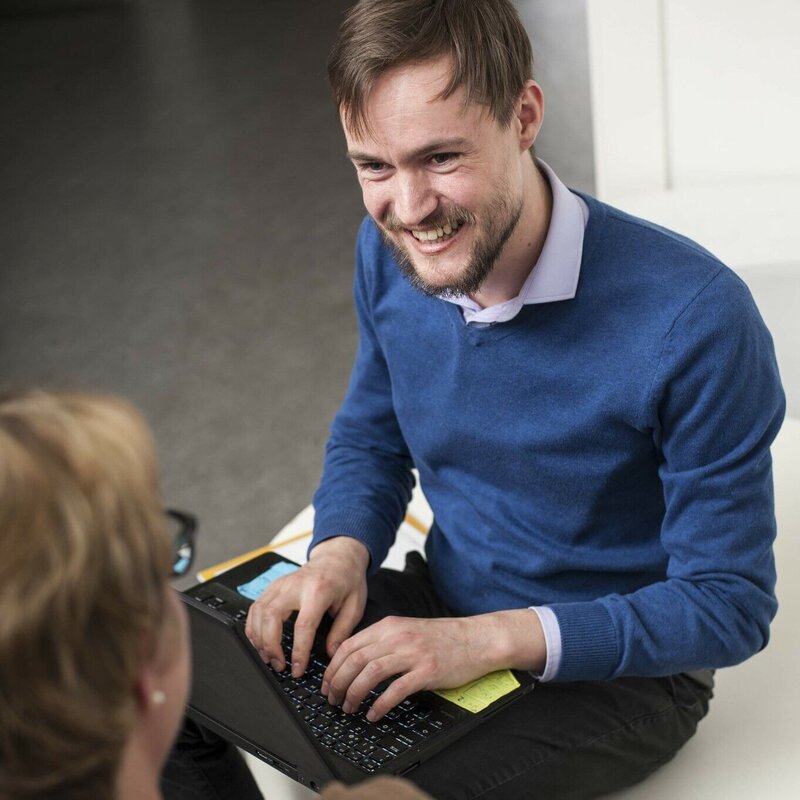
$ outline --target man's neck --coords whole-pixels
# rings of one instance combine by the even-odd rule
[[[522,211],[515,229],[505,246],[494,268],[480,289],[469,297],[484,309],[510,300],[518,295],[524,283],[537,262],[545,242],[550,223],[553,201],[549,182],[531,158],[524,166],[524,195]]]

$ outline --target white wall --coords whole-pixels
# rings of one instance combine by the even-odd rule
[[[545,122],[536,143],[536,153],[552,166],[566,184],[574,188],[591,193],[595,192],[585,0],[516,0],[515,4],[533,43],[535,76],[545,93]]]
[[[673,187],[800,178],[800,48],[796,42],[800,28],[800,2],[796,0],[760,0],[756,3],[727,0],[663,0],[667,117]]]
[[[791,414],[800,416],[800,228],[797,220],[800,210],[800,52],[795,40],[800,26],[800,0],[761,0],[757,4],[724,0],[586,0],[596,193],[601,199],[687,235],[708,248],[738,272],[749,285],[774,338]]]

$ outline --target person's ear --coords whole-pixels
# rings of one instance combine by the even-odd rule
[[[544,113],[544,97],[540,86],[534,80],[527,80],[515,106],[515,113],[521,151],[527,151],[533,144],[542,125]]]

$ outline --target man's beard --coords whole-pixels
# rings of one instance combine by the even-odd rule
[[[398,232],[407,230],[393,214],[389,213],[378,227],[383,239],[393,252],[395,259],[400,270],[413,287],[427,295],[448,298],[476,293],[490,274],[505,245],[517,226],[522,212],[522,198],[514,208],[507,199],[497,194],[489,203],[485,214],[490,223],[484,235],[476,239],[464,270],[449,283],[437,284],[427,281],[416,269],[409,251],[391,237],[390,232]],[[460,207],[453,207],[435,213],[415,227],[427,229],[449,225],[454,228],[460,225],[476,225],[475,216],[469,211]]]

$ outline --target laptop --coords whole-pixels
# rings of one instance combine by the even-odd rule
[[[374,690],[354,715],[328,704],[320,692],[321,678],[328,661],[324,646],[325,625],[321,626],[305,676],[293,680],[289,670],[279,673],[263,662],[245,635],[246,612],[253,601],[253,587],[262,588],[271,575],[285,574],[299,566],[271,551],[180,593],[189,613],[192,647],[193,683],[187,711],[188,716],[317,793],[331,780],[354,783],[376,774],[405,775],[505,706],[534,688],[536,680],[526,672],[503,670],[459,689],[437,692],[424,691],[411,696],[376,723],[367,722],[365,714],[379,689]],[[293,617],[284,625],[283,646],[287,656],[291,649]],[[369,605],[362,627],[382,617],[381,609]]]

